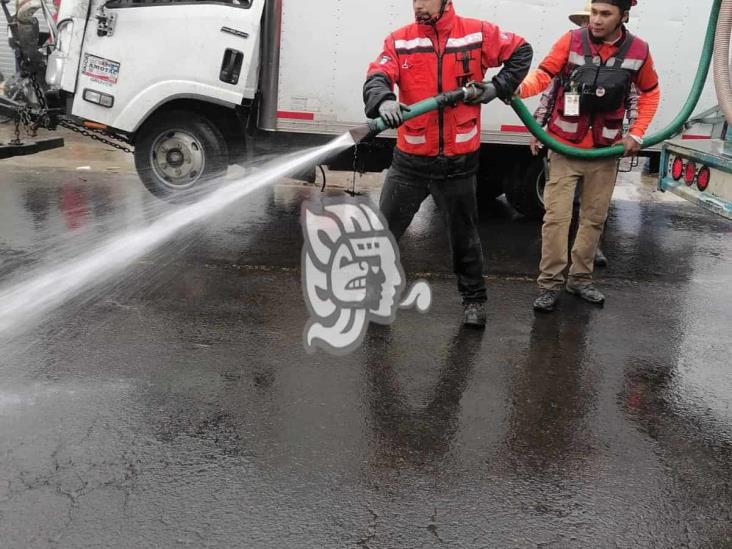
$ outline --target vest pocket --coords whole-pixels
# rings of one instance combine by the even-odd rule
[[[593,132],[594,144],[602,146],[609,146],[614,144],[623,137],[623,117],[610,117],[601,115],[593,126]]]
[[[571,116],[567,116],[563,114],[563,108],[557,108],[548,125],[548,129],[553,133],[558,136],[569,141],[577,143],[581,142],[589,130],[589,115]]]
[[[431,54],[408,54],[399,56],[398,61],[400,63],[399,84],[400,90],[408,96],[423,94],[425,89],[436,88],[436,75],[433,87],[431,74],[437,70],[432,69],[426,59],[426,55],[433,55]]]
[[[406,121],[399,130],[403,151],[409,153],[419,153],[423,154],[427,147],[427,130],[428,116],[418,116],[420,117]]]
[[[454,128],[454,140],[455,154],[463,154],[475,151],[480,146],[475,144],[480,142],[479,109],[477,113],[472,109],[468,110],[464,106],[456,108],[453,112]]]

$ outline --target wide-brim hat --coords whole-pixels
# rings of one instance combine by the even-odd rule
[[[586,3],[585,11],[581,11],[575,12],[569,15],[569,18],[571,22],[578,26],[582,26],[583,20],[589,18],[591,14],[591,0]]]

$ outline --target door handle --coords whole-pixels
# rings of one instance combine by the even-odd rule
[[[244,56],[243,52],[229,48],[227,48],[224,54],[220,72],[220,81],[234,85],[238,83],[240,76]]]

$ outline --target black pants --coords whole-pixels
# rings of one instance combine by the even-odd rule
[[[475,175],[458,178],[431,180],[419,178],[409,175],[392,166],[386,177],[380,199],[380,209],[387,221],[390,229],[397,241],[399,241],[427,196],[431,194],[436,202],[448,231],[454,271],[458,279],[458,289],[465,303],[477,302],[483,304],[486,300],[486,289],[483,274],[483,254],[478,228],[478,218],[476,192],[477,179]]]

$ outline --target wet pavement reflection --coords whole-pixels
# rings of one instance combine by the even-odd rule
[[[732,547],[732,333],[730,329],[732,224],[684,203],[664,200],[633,176],[621,183],[608,224],[605,249],[611,264],[599,277],[609,299],[605,309],[596,309],[565,295],[556,315],[535,316],[531,308],[539,249],[539,224],[519,218],[502,200],[480,210],[489,291],[487,332],[464,330],[445,238],[434,205],[428,201],[402,242],[404,266],[410,280],[425,277],[433,287],[434,307],[428,315],[403,310],[392,327],[371,326],[361,349],[349,356],[307,355],[301,340],[307,316],[300,285],[300,203],[321,196],[319,188],[288,181],[256,194],[183,233],[95,291],[70,302],[18,336],[2,342],[0,365],[0,538],[2,547],[440,547]],[[120,161],[120,174],[12,165],[0,174],[0,285],[96,246],[121,230],[149,224],[170,207],[153,199]],[[361,189],[376,200],[381,175],[363,179]],[[343,195],[336,186],[327,195]]]

